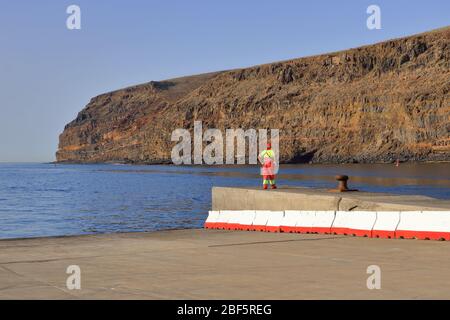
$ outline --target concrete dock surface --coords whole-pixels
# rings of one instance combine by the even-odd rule
[[[346,236],[316,235],[191,229],[151,232],[8,240],[0,240],[0,299],[7,299],[419,299],[450,299],[450,270],[448,263],[450,256],[450,242],[415,240],[377,239]],[[78,265],[81,270],[81,290],[69,290],[66,285],[67,277],[66,270],[69,265]],[[369,276],[367,269],[371,264],[381,267],[381,289],[368,290],[366,282]]]
[[[381,193],[359,191],[357,192],[335,192],[334,190],[288,186],[282,186],[275,190],[262,190],[261,188],[249,187],[212,187],[212,210],[271,210],[275,211],[292,210],[337,210],[348,211],[352,210],[371,211],[450,211],[450,200],[444,200],[418,195],[405,195]]]

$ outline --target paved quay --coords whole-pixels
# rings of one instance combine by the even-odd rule
[[[0,240],[0,299],[392,299],[441,298],[450,299],[450,270],[448,263],[450,256],[450,242],[415,240],[377,239],[343,236],[295,234],[192,229],[151,232],[8,240]],[[81,290],[68,290],[66,286],[66,270],[69,265],[78,265],[81,269]],[[366,283],[368,276],[367,267],[371,265],[378,265],[381,269],[381,290],[368,290]]]

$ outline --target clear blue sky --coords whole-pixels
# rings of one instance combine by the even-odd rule
[[[430,30],[450,24],[450,0],[411,1],[401,0],[284,1],[244,0],[139,1],[125,0],[20,1],[0,0],[0,161],[53,161],[59,135],[67,122],[71,121],[93,96],[122,87],[149,81],[205,72],[249,66],[257,64],[339,50]],[[66,9],[71,3],[81,6],[82,30],[67,30],[66,25]],[[371,3],[381,6],[382,30],[368,30],[366,26],[366,9]]]

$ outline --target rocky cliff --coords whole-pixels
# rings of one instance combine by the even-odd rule
[[[450,26],[435,31],[344,51],[241,69],[152,82],[100,95],[92,99],[71,123],[67,124],[60,137],[59,148],[56,154],[58,162],[110,162],[153,163],[170,162],[171,149],[176,143],[171,141],[171,132],[176,128],[192,128],[195,120],[202,120],[204,128],[280,128],[280,157],[283,162],[386,162],[399,158],[406,161],[450,160]]]

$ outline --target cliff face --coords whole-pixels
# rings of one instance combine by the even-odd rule
[[[392,161],[397,158],[404,160],[450,160],[450,26],[432,32],[344,51],[241,69],[148,83],[97,96],[78,114],[77,118],[66,126],[60,138],[57,161],[86,162],[127,162],[146,163],[169,162],[172,148],[171,133],[176,128],[193,128],[194,120],[202,120],[204,128],[267,128],[280,129],[280,159],[285,162],[375,162]]]

